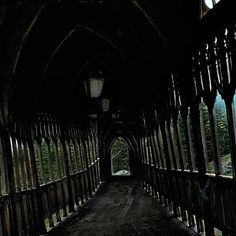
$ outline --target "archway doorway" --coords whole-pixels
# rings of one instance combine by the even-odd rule
[[[131,174],[130,169],[129,150],[127,145],[125,141],[122,137],[118,137],[114,142],[111,148],[111,172],[112,176],[130,176]]]

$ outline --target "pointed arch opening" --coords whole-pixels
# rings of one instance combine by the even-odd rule
[[[129,176],[131,175],[130,168],[130,155],[128,146],[124,139],[122,137],[118,137],[113,143],[111,149],[111,172],[112,176]]]

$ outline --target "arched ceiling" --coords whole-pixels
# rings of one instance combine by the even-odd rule
[[[83,81],[90,70],[98,69],[103,71],[105,78],[104,96],[111,98],[111,108],[112,112],[124,111],[134,117],[139,110],[150,105],[156,96],[166,90],[166,76],[173,67],[173,60],[172,56],[177,50],[172,53],[174,39],[169,39],[174,35],[168,33],[163,24],[158,28],[158,18],[161,24],[165,18],[163,14],[162,20],[150,13],[153,1],[148,5],[147,1],[122,1],[118,0],[106,1],[64,1],[51,1],[41,4],[37,3],[41,10],[36,13],[37,17],[31,22],[22,44],[19,48],[15,64],[12,85],[13,90],[11,104],[13,110],[17,113],[28,113],[36,111],[52,111],[68,115],[81,116],[96,112],[95,103],[86,97],[83,86]],[[172,31],[175,26],[174,21],[178,14],[173,14],[166,22],[166,27],[171,25],[169,19],[173,21]],[[181,5],[187,2],[179,1]],[[158,5],[163,8],[163,3]],[[180,55],[179,61],[183,60]]]

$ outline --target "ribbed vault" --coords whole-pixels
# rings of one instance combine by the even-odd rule
[[[0,235],[11,236],[45,235],[83,206],[111,176],[111,146],[118,137],[123,138],[130,152],[130,166],[135,177],[139,177],[143,188],[167,207],[174,216],[196,231],[211,236],[215,235],[218,229],[226,236],[235,234],[236,224],[235,202],[236,154],[235,107],[236,69],[234,0],[220,0],[210,11],[205,1],[173,0],[166,1],[158,0],[31,0],[0,1],[0,195]]]
[[[22,109],[26,111],[43,110],[51,110],[69,113],[87,113],[86,109],[82,107],[87,102],[81,87],[84,73],[80,73],[87,64],[92,64],[91,69],[95,68],[100,69],[106,74],[109,88],[111,98],[114,102],[113,110],[137,110],[154,97],[156,92],[152,85],[157,84],[161,89],[166,82],[159,78],[164,74],[164,70],[167,66],[165,52],[165,43],[159,32],[134,4],[119,5],[119,10],[115,9],[117,3],[111,4],[107,3],[95,4],[69,4],[64,1],[48,4],[41,9],[28,32],[18,53],[18,59],[15,65],[15,71],[12,83],[13,89],[12,106],[16,109]],[[146,37],[147,33],[154,43],[146,42]],[[127,24],[125,22],[129,13],[131,18]]]

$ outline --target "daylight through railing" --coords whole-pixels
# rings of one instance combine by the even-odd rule
[[[50,114],[38,114],[34,120],[30,122],[14,122],[9,130],[2,130],[1,141],[0,145],[1,151],[0,187],[0,235],[8,236],[17,235],[35,235],[44,234],[57,225],[63,220],[69,216],[87,201],[97,190],[101,184],[100,171],[100,159],[98,139],[98,128],[96,120],[91,120],[84,130],[81,130],[76,122],[68,123],[64,123]]]
[[[172,74],[169,78],[169,96],[164,105],[157,103],[157,107],[153,109],[153,113],[147,112],[144,116],[144,126],[145,132],[139,136],[139,153],[142,167],[143,187],[168,208],[178,218],[188,226],[199,233],[206,233],[206,235],[236,235],[236,210],[235,205],[236,191],[235,187],[236,175],[236,122],[235,118],[236,110],[235,96],[236,84],[236,27],[235,20],[231,19],[221,24],[217,30],[207,38],[198,43],[198,48],[192,54],[192,67],[187,74],[187,79],[183,80],[184,73]],[[164,106],[165,114],[158,109]],[[150,117],[156,117],[151,122]]]

